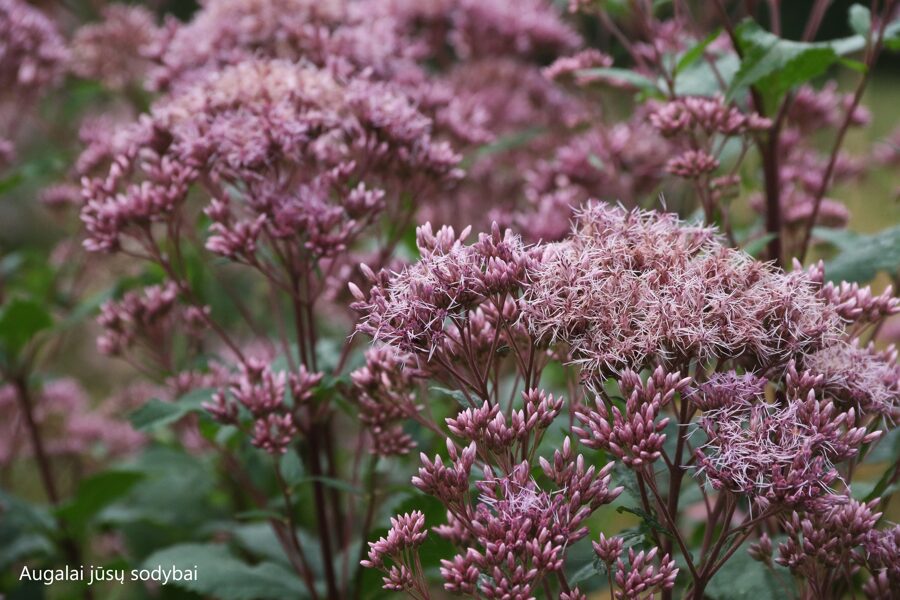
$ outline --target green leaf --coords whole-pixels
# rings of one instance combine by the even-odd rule
[[[740,68],[735,76],[728,93],[728,98],[732,99],[739,93],[753,86],[761,92],[770,107],[776,104],[787,91],[822,74],[843,55],[862,49],[866,40],[859,35],[828,42],[807,43],[783,39],[763,29],[752,20],[746,20],[737,28],[736,35],[743,54]]]
[[[592,560],[580,568],[568,577],[569,584],[573,586],[602,574],[605,575],[605,566],[597,560]]]
[[[618,506],[615,511],[619,513],[630,513],[639,517],[647,527],[669,537],[673,537],[673,533],[669,530],[658,521],[655,516],[649,514],[642,509],[635,507]]]
[[[0,196],[13,190],[25,181],[25,175],[21,170],[17,170],[0,180]]]
[[[828,279],[835,282],[844,280],[855,282],[866,282],[874,278],[878,272],[883,271],[893,275],[900,266],[900,226],[895,226],[874,234],[856,236],[854,243],[848,245],[831,261],[826,262],[825,274]]]
[[[54,545],[51,539],[55,523],[49,512],[16,497],[0,491],[0,540],[4,540],[0,547],[0,573],[14,563],[26,558],[48,555],[53,552]]]
[[[642,75],[628,69],[614,68],[592,68],[578,71],[576,75],[593,78],[600,78],[600,81],[615,82],[619,82],[625,84],[638,90],[653,95],[659,95],[661,91],[657,83]]]
[[[468,167],[473,161],[494,155],[501,154],[524,147],[536,138],[545,133],[546,129],[542,127],[530,127],[520,131],[516,131],[500,137],[493,141],[480,147],[469,157],[465,161],[463,167]]]
[[[0,570],[4,570],[13,564],[22,561],[23,559],[30,558],[37,556],[44,556],[52,554],[54,547],[53,542],[45,536],[38,534],[29,533],[12,537],[4,537],[4,543],[2,548],[0,548]]]
[[[473,406],[469,399],[462,391],[458,390],[450,389],[439,386],[430,386],[429,391],[448,397],[456,401],[462,408],[472,408]]]
[[[128,492],[144,477],[142,473],[134,471],[105,471],[81,481],[73,499],[58,510],[57,514],[67,522],[80,528],[104,508]]]
[[[144,561],[142,568],[151,570],[160,567],[168,569],[196,570],[196,580],[169,581],[170,585],[222,600],[258,600],[306,597],[305,587],[295,573],[281,565],[271,562],[249,565],[232,554],[225,546],[213,544],[181,544],[164,549],[153,554]]]
[[[897,488],[897,484],[891,482],[895,475],[895,465],[890,465],[885,471],[880,479],[867,490],[863,497],[866,502],[868,502],[875,499],[894,492]],[[865,489],[866,485],[854,484],[853,491],[857,491],[857,485],[861,490]],[[853,497],[857,497],[855,493]]]
[[[895,51],[900,50],[900,18],[888,24],[885,28],[883,43],[884,47],[890,50]]]
[[[900,429],[895,428],[886,432],[880,439],[873,443],[869,450],[864,453],[864,461],[866,464],[873,465],[892,463],[897,460],[897,456],[900,456]]]
[[[250,509],[252,510],[242,511],[234,514],[234,519],[241,521],[256,521],[260,520],[267,521],[271,519],[281,522],[285,521],[285,515],[277,510],[271,509]]]
[[[773,233],[767,233],[748,242],[741,249],[751,256],[758,257],[759,253],[763,251],[771,240],[775,237]]]
[[[848,21],[851,29],[855,34],[863,36],[868,36],[871,29],[871,14],[868,8],[860,4],[855,4],[850,7]]]
[[[323,476],[307,476],[298,480],[296,484],[297,486],[309,483],[316,482],[322,483],[324,485],[350,494],[361,495],[365,494],[365,490],[346,481],[334,478]]]
[[[154,398],[149,401],[129,415],[129,419],[133,427],[139,431],[143,431],[162,426],[176,421],[190,413],[202,410],[202,404],[211,398],[213,390],[208,388],[200,388],[189,392],[174,402],[167,402]]]
[[[49,328],[53,325],[53,320],[50,314],[41,303],[34,300],[23,298],[13,298],[0,309],[0,342],[10,354],[15,355],[39,332]]]
[[[171,532],[171,539],[159,540],[166,545],[184,540],[191,532],[219,516],[211,501],[211,494],[214,487],[213,469],[208,457],[194,456],[178,449],[155,445],[150,447],[128,464],[127,469],[142,473],[144,477],[131,491],[118,502],[104,509],[102,515],[103,523],[140,524],[161,538]],[[138,552],[142,547],[147,553],[159,547],[141,537],[128,540]],[[164,505],[168,510],[159,510]]]
[[[236,543],[243,549],[259,559],[270,561],[290,567],[290,562],[270,524],[266,522],[235,525],[231,530]],[[285,520],[284,516],[280,514],[277,518],[281,521]],[[265,519],[272,518],[268,514]]]
[[[860,61],[847,58],[839,58],[839,64],[843,66],[853,70],[859,73],[864,73],[868,70],[868,66],[864,63]]]
[[[855,232],[844,229],[837,229],[821,227],[815,227],[813,230],[813,237],[818,240],[824,241],[843,251],[851,249],[857,244],[861,235]]]
[[[679,73],[675,81],[675,91],[677,95],[692,95],[709,96],[726,91],[722,87],[728,87],[740,67],[740,61],[736,55],[730,53],[717,57],[714,62],[714,67],[707,61],[699,61],[689,66]]]
[[[677,62],[675,69],[676,75],[684,71],[687,67],[691,65],[701,57],[706,49],[720,34],[720,30],[718,29],[711,33],[705,38],[686,51]]]
[[[304,469],[297,452],[291,451],[284,454],[280,459],[280,471],[287,485],[292,487],[298,485],[303,481]]]
[[[785,583],[793,582],[791,574],[786,568],[776,565],[772,569],[752,559],[747,552],[748,543],[740,548],[733,555],[713,577],[706,587],[705,595],[713,600],[776,600],[789,597],[791,591],[784,588]],[[773,538],[773,544],[778,541]]]

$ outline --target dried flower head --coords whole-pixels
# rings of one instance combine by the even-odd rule
[[[670,214],[635,211],[593,203],[579,213],[572,237],[560,243],[546,245],[523,297],[523,317],[534,334],[553,343],[565,343],[571,350],[572,357],[590,372],[642,367],[655,362],[683,363],[692,359],[733,358],[751,366],[768,366],[788,360],[795,353],[811,352],[835,340],[841,325],[833,310],[817,296],[816,286],[800,273],[786,274],[754,261],[743,253],[725,247],[711,229],[685,224]]]
[[[794,398],[783,406],[772,405],[762,401],[730,405],[704,412],[697,424],[707,436],[707,442],[696,451],[697,475],[704,475],[715,489],[723,488],[764,500],[768,505],[809,507],[817,498],[830,493],[830,487],[839,477],[835,464],[855,456],[861,445],[879,439],[881,431],[869,433],[865,427],[856,427],[853,408],[845,412],[838,411],[834,404],[817,400],[812,389],[806,398]]]
[[[821,385],[827,397],[843,409],[852,408],[861,416],[872,414],[883,416],[892,421],[900,414],[900,366],[897,362],[897,350],[892,346],[884,350],[877,350],[872,343],[865,347],[860,347],[858,339],[849,343],[836,344],[804,357],[803,364],[813,375],[822,377]]]

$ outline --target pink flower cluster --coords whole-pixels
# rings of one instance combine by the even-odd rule
[[[421,565],[413,552],[426,540],[425,517],[421,511],[415,511],[391,518],[391,528],[386,536],[375,542],[369,542],[368,558],[361,562],[362,566],[382,570],[387,574],[383,579],[384,589],[394,591],[409,591],[415,598],[415,594],[427,594],[427,584],[421,576]],[[385,563],[386,559],[394,563],[389,568]]]
[[[282,455],[301,432],[308,432],[318,417],[316,408],[310,405],[314,389],[322,381],[323,373],[311,373],[302,366],[294,373],[276,372],[263,361],[250,358],[241,364],[239,373],[233,375],[227,389],[220,389],[204,407],[214,418],[222,423],[243,426],[242,408],[248,412],[250,417],[248,434],[253,445],[273,455]],[[286,394],[290,389],[290,401]]]
[[[417,245],[422,256],[421,260],[392,277],[385,272],[369,276],[373,286],[367,298],[356,286],[352,288],[357,299],[354,308],[366,315],[358,331],[371,335],[377,341],[395,346],[406,352],[427,357],[452,353],[456,342],[451,324],[456,323],[456,334],[461,334],[459,327],[468,316],[468,312],[484,302],[502,310],[504,300],[508,294],[515,294],[525,282],[527,272],[535,264],[536,256],[527,250],[521,240],[508,229],[503,234],[495,224],[491,234],[480,234],[477,243],[467,246],[463,244],[469,229],[457,236],[452,228],[443,228],[434,234],[429,223],[417,229]]]
[[[752,399],[704,412],[697,424],[707,437],[706,443],[696,450],[697,475],[705,475],[715,489],[725,488],[751,497],[763,506],[807,506],[818,498],[830,492],[830,487],[840,476],[834,465],[857,455],[860,446],[878,439],[882,431],[869,432],[865,427],[858,427],[854,409],[839,412],[833,402],[818,401],[812,390],[803,398],[797,396],[797,389],[788,389],[789,402],[783,406],[772,405]]]
[[[97,340],[98,349],[105,355],[121,355],[139,343],[144,345],[147,350],[157,350],[168,346],[165,342],[169,337],[176,322],[188,325],[187,332],[195,337],[201,334],[205,326],[209,311],[209,307],[179,307],[177,300],[179,293],[176,284],[169,282],[165,284],[147,287],[139,292],[134,291],[126,293],[121,299],[107,301],[101,307],[98,323],[103,327],[104,332]]]
[[[872,575],[863,588],[867,596],[874,599],[889,598],[900,574],[897,567],[900,554],[898,526],[883,531],[875,528],[882,515],[877,509],[880,499],[862,502],[846,497],[834,496],[802,514],[796,512],[782,521],[788,536],[784,543],[779,544],[776,562],[787,567],[796,575],[806,580],[814,593],[824,596],[837,584],[841,583],[858,571],[860,566],[866,566]]]
[[[46,383],[33,399],[34,418],[44,438],[45,451],[51,456],[83,460],[117,458],[130,455],[145,443],[145,437],[119,418],[124,407],[114,399],[92,407],[90,399],[79,383],[71,379],[57,379]],[[24,415],[21,411],[17,391],[12,384],[0,386],[0,466],[6,467],[28,454],[30,448],[25,428]],[[83,467],[92,467],[90,463],[82,463]]]
[[[405,455],[416,445],[411,436],[404,432],[402,423],[416,415],[421,408],[416,402],[414,387],[416,380],[423,377],[423,373],[415,369],[408,358],[390,346],[376,346],[366,351],[366,364],[349,375],[353,383],[353,396],[359,408],[360,419],[372,439],[372,452],[380,456]]]
[[[133,145],[115,159],[107,177],[84,181],[85,206],[81,214],[89,234],[86,246],[92,250],[116,250],[126,236],[145,246],[153,223],[178,222],[178,212],[192,184],[200,179],[211,201],[205,210],[213,222],[207,246],[213,252],[256,266],[256,252],[261,238],[273,243],[301,237],[303,248],[320,258],[342,251],[383,211],[398,218],[399,186],[413,193],[432,181],[455,177],[458,158],[447,145],[430,139],[430,121],[416,110],[409,99],[386,86],[362,80],[341,81],[328,72],[281,60],[249,60],[215,73],[157,104],[136,128]],[[226,190],[235,187],[243,191],[240,202]]]
[[[140,88],[152,66],[154,55],[165,38],[166,31],[157,27],[154,15],[148,10],[140,6],[128,6],[115,4],[104,7],[102,11],[103,20],[79,28],[71,42],[70,70],[79,77],[100,81],[110,89],[117,90],[129,87]]]
[[[67,54],[64,42],[55,24],[46,16],[28,3],[21,0],[1,0],[0,5],[0,39],[4,40],[0,48],[0,95],[6,100],[6,94],[21,95],[55,83],[62,75]]]
[[[567,231],[571,211],[589,199],[594,198],[610,202],[621,201],[631,205],[657,187],[665,175],[665,167],[673,151],[671,143],[661,136],[647,123],[644,115],[638,113],[630,120],[619,122],[607,128],[596,127],[563,141],[552,150],[551,158],[541,158],[527,171],[528,185],[526,192],[538,208],[553,197],[548,195],[565,191],[569,196],[564,225],[558,235],[550,238],[534,235],[535,239],[552,240],[562,238]]]
[[[461,498],[449,505],[449,524],[436,530],[441,536],[466,546],[465,552],[442,562],[441,573],[448,591],[491,598],[528,597],[542,578],[562,569],[566,546],[588,535],[583,522],[597,507],[610,502],[621,493],[621,488],[609,489],[611,465],[599,471],[585,465],[583,457],[575,457],[567,442],[562,449],[556,451],[553,465],[544,462],[544,473],[559,486],[558,490],[548,491],[541,488],[529,474],[528,463],[521,463],[505,476],[497,476],[486,467],[484,479],[475,483],[480,496],[474,506],[466,499]]]
[[[561,243],[548,245],[532,273],[522,301],[524,319],[533,333],[549,341],[566,343],[574,360],[582,363],[589,372],[650,365],[660,360],[680,365],[693,358],[706,361],[716,357],[737,359],[749,366],[768,367],[785,361],[795,353],[811,352],[835,340],[841,325],[830,306],[818,298],[816,285],[798,272],[786,274],[754,261],[741,252],[727,248],[710,228],[686,225],[670,214],[626,210],[595,203],[580,212],[573,234]]]
[[[721,95],[710,97],[680,97],[665,104],[650,115],[650,123],[667,137],[683,134],[700,133],[707,136],[717,134],[732,136],[764,131],[772,125],[771,121],[754,113],[744,114],[735,107],[726,103]]]
[[[635,552],[634,548],[628,548],[628,562],[623,561],[623,539],[615,537],[607,538],[601,533],[599,541],[591,543],[595,552],[610,573],[615,572],[614,580],[616,588],[612,596],[618,600],[630,600],[634,598],[653,598],[656,592],[672,589],[679,570],[669,555],[664,555],[660,558],[658,566],[654,564],[659,549],[654,547],[648,551]]]
[[[821,265],[787,273],[730,248],[712,228],[683,223],[673,215],[591,203],[580,212],[571,232],[563,241],[530,245],[496,227],[471,246],[450,227],[418,229],[419,261],[396,272],[368,272],[369,292],[350,286],[364,319],[358,329],[415,361],[416,372],[451,386],[462,409],[445,420],[448,430],[467,444],[462,448],[448,438],[446,457],[421,455],[422,465],[412,484],[441,501],[448,511],[448,522],[434,530],[460,548],[458,555],[442,564],[446,590],[489,597],[528,597],[534,587],[563,567],[566,545],[583,537],[582,519],[622,490],[608,488],[612,462],[597,471],[566,439],[551,460],[540,456],[544,433],[565,411],[565,400],[545,393],[538,384],[546,363],[555,359],[577,367],[578,383],[570,382],[570,431],[584,446],[604,451],[634,473],[646,512],[656,510],[672,529],[680,515],[670,512],[657,482],[659,470],[669,469],[669,485],[681,485],[682,474],[693,471],[711,518],[724,518],[723,531],[707,564],[687,563],[695,581],[716,570],[740,544],[715,562],[725,540],[750,526],[732,526],[739,503],[749,501],[747,523],[792,511],[805,514],[836,500],[847,487],[841,469],[882,436],[878,421],[894,419],[899,392],[895,350],[862,349],[852,338],[870,322],[879,322],[898,309],[889,291],[879,296],[860,286],[825,284]],[[594,545],[598,558],[607,563],[616,597],[627,598],[673,588],[676,573],[670,540],[641,552],[631,549],[626,564],[622,539],[604,537]],[[511,368],[525,383],[518,405],[514,394],[504,407],[493,372]],[[560,594],[579,599],[582,591],[560,585]],[[882,569],[869,585],[884,585]],[[595,395],[594,403],[583,402],[582,391]],[[770,557],[762,542],[753,552]],[[670,433],[671,414],[679,420]]]
[[[0,170],[14,162],[17,133],[23,121],[23,112],[49,87],[59,82],[64,72],[68,53],[65,43],[55,23],[38,9],[23,0],[0,0],[0,83]]]
[[[594,408],[582,407],[577,416],[586,428],[574,427],[573,432],[588,447],[606,450],[630,467],[639,470],[645,465],[649,465],[660,458],[666,435],[662,433],[669,422],[669,418],[659,418],[661,411],[671,402],[675,395],[687,387],[691,379],[682,377],[677,373],[667,373],[659,366],[645,383],[635,371],[625,371],[620,375],[619,388],[626,401],[624,414],[617,406],[607,407],[607,402],[598,394]]]

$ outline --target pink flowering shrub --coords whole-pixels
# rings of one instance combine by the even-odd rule
[[[900,585],[900,532],[896,520],[900,366],[896,347],[900,233],[887,200],[897,193],[898,138],[889,85],[878,86],[900,47],[900,5],[893,0],[842,10],[828,2],[622,2],[523,0],[238,0],[36,3],[0,0],[0,415],[0,596],[354,600],[379,597],[516,599],[894,598]],[[197,572],[164,581],[128,575],[156,569]]]

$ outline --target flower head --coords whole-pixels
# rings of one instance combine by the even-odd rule
[[[4,42],[0,47],[0,88],[3,94],[11,92],[22,94],[36,91],[43,87],[54,83],[61,77],[67,52],[63,40],[55,25],[42,13],[28,3],[21,0],[1,0],[0,5],[0,38]]]
[[[714,488],[722,488],[760,498],[768,504],[787,506],[809,506],[818,498],[831,492],[829,486],[840,478],[835,464],[856,455],[861,444],[876,440],[882,432],[868,433],[864,427],[856,427],[854,411],[839,412],[833,403],[821,402],[811,390],[805,399],[794,398],[782,406],[770,405],[763,401],[728,405],[718,409],[705,411],[698,423],[709,440],[696,451],[697,473],[705,475]]]
[[[163,42],[164,33],[156,24],[152,12],[140,6],[128,6],[116,4],[103,7],[103,21],[81,27],[76,33],[72,42],[71,69],[80,77],[99,80],[111,89],[122,89],[129,85],[141,85],[151,65],[150,56],[156,46]]]
[[[811,352],[836,340],[841,324],[831,307],[817,296],[817,287],[804,273],[783,273],[724,246],[711,229],[685,224],[670,214],[626,210],[594,203],[580,212],[573,234],[563,242],[546,245],[523,296],[523,320],[534,334],[553,343],[566,343],[574,359],[591,372],[643,367],[654,362],[706,361],[714,357],[736,359],[749,366],[770,366],[789,359],[795,353]]]

